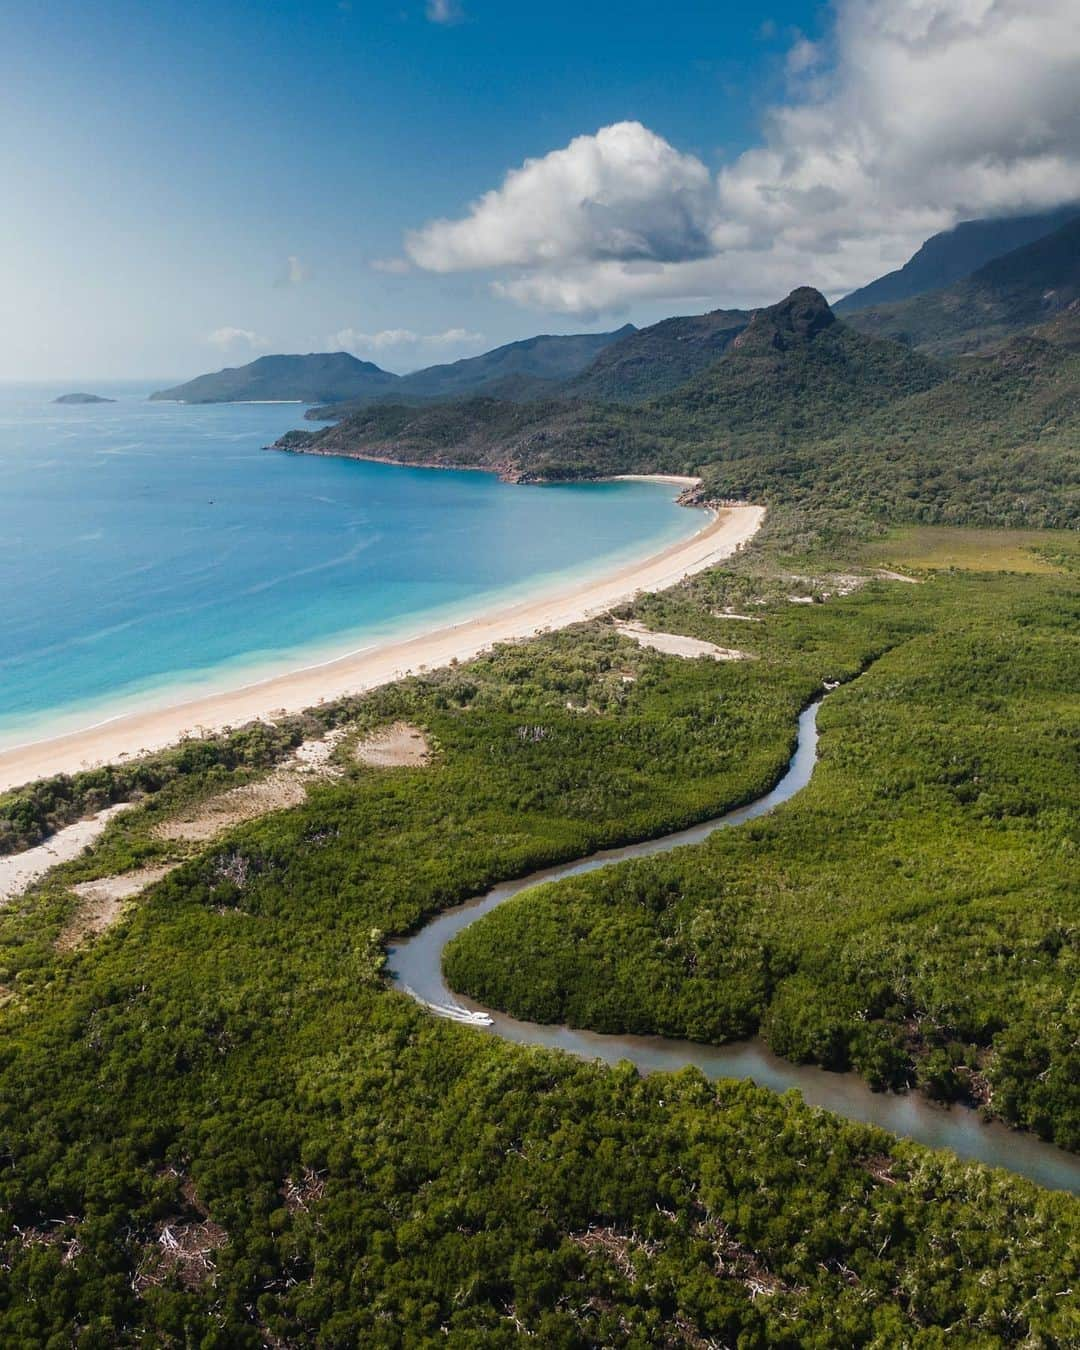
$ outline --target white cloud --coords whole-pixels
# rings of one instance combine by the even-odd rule
[[[388,329],[366,334],[349,326],[326,338],[327,347],[332,350],[365,351],[383,352],[389,349],[414,348],[421,345],[438,346],[465,346],[474,345],[484,340],[482,334],[461,328],[451,328],[439,333],[422,335],[407,329]]]
[[[329,349],[381,351],[388,348],[412,345],[418,341],[417,333],[406,329],[388,329],[366,334],[350,327],[341,330],[327,338],[327,345]]]
[[[707,253],[712,194],[709,172],[694,156],[680,154],[667,141],[636,122],[614,124],[508,173],[501,187],[484,194],[461,221],[438,220],[406,235],[406,251],[416,265],[438,272],[520,265],[533,267],[607,258],[665,260]]]
[[[446,25],[456,23],[463,17],[460,5],[454,0],[427,0],[425,11],[427,19],[433,23]]]
[[[789,75],[798,76],[820,64],[824,56],[822,48],[819,44],[811,41],[803,37],[799,37],[789,49],[786,58],[786,68]]]
[[[822,45],[798,36],[787,57],[794,92],[764,118],[762,142],[714,174],[639,123],[618,123],[514,169],[459,220],[436,220],[406,236],[406,252],[416,265],[432,272],[492,269],[494,292],[519,303],[580,315],[610,311],[644,298],[699,298],[709,303],[763,303],[804,282],[839,293],[901,263],[926,236],[965,217],[1048,205],[1080,197],[1080,3],[1076,0],[838,0],[833,31]]]
[[[223,350],[245,347],[251,351],[266,350],[271,346],[269,340],[253,331],[230,326],[224,326],[207,335],[207,342]]]
[[[463,328],[450,328],[440,333],[427,335],[420,340],[425,344],[439,346],[455,346],[475,345],[485,341],[482,333],[470,331]]]

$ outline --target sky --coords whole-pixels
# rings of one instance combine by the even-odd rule
[[[0,380],[181,379],[273,351],[347,350],[399,372],[469,355],[539,332],[595,331],[703,309],[772,303],[798,284],[815,284],[833,298],[902,263],[927,236],[962,219],[1080,200],[1080,4],[1075,0],[763,0],[509,4],[504,0],[321,0],[264,2],[0,0]]]

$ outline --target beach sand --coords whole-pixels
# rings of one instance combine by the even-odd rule
[[[62,772],[69,772],[166,747],[189,735],[203,734],[262,718],[296,712],[336,698],[365,691],[398,678],[469,659],[497,643],[522,639],[600,614],[644,591],[661,590],[726,558],[752,538],[762,522],[764,506],[723,507],[697,534],[656,554],[589,581],[416,636],[371,647],[229,691],[211,694],[177,704],[125,714],[81,730],[0,751],[0,790]]]

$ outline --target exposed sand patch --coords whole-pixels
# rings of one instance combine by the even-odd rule
[[[713,617],[720,620],[726,620],[741,621],[759,623],[764,622],[761,617],[736,613],[726,610],[715,610],[711,611]]]
[[[234,788],[196,804],[177,816],[161,823],[154,830],[155,837],[173,841],[204,842],[231,827],[276,811],[300,806],[306,799],[308,784],[319,779],[336,777],[338,772],[330,761],[332,753],[344,734],[344,729],[338,729],[321,738],[302,743],[294,752],[290,760],[260,781]]]
[[[357,759],[366,764],[377,767],[422,767],[430,762],[431,754],[428,742],[420,729],[406,722],[398,722],[367,737],[357,745],[355,753]]]
[[[98,725],[45,740],[0,751],[0,790],[43,777],[117,759],[120,755],[162,749],[199,727],[208,732],[266,716],[273,710],[298,712],[326,700],[359,693],[419,671],[468,660],[498,643],[522,639],[599,615],[643,592],[662,590],[731,556],[755,535],[766,512],[762,506],[725,506],[693,536],[647,558],[623,566],[605,576],[480,615],[473,620],[359,650],[339,658],[222,693],[209,694],[170,706],[125,713]]]
[[[707,657],[720,661],[737,661],[753,659],[750,654],[734,649],[722,648],[710,642],[682,635],[651,631],[638,621],[616,624],[616,630],[620,635],[635,641],[640,645],[670,655],[688,658]]]
[[[121,803],[106,808],[92,817],[78,821],[58,831],[42,844],[19,853],[0,858],[0,906],[21,894],[52,867],[77,857],[103,832],[110,819],[119,812],[127,808],[128,803]]]
[[[128,903],[175,868],[178,863],[168,863],[134,870],[127,873],[78,884],[71,889],[84,901],[57,939],[56,945],[59,950],[70,950],[89,938],[99,935],[118,921],[128,907]]]
[[[921,584],[920,579],[904,575],[898,572],[886,569],[878,569],[876,574],[879,578],[889,580],[913,584]]]
[[[298,806],[306,800],[306,785],[296,770],[277,770],[264,780],[232,789],[195,805],[177,817],[163,822],[154,828],[154,834],[160,839],[205,842],[230,827],[275,811]]]
[[[346,728],[339,728],[327,733],[323,738],[306,741],[296,748],[292,757],[293,764],[297,771],[316,774],[322,776],[333,776],[336,772],[330,761],[333,752],[346,734]]]

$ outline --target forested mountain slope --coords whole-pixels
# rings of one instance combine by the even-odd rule
[[[989,263],[950,287],[899,303],[874,305],[847,317],[852,326],[869,335],[892,338],[940,355],[955,355],[989,346],[1051,317],[1080,297],[1080,215],[1049,235]]]
[[[861,518],[1062,526],[1077,521],[1080,354],[1068,344],[1078,318],[1066,311],[1044,336],[1019,337],[1001,350],[947,365],[897,343],[866,336],[834,316],[819,293],[804,288],[777,305],[758,312],[715,363],[665,396],[637,406],[552,400],[528,405],[481,399],[419,409],[388,406],[374,408],[317,433],[291,433],[279,443],[282,448],[450,466],[487,467],[520,479],[592,477],[611,473],[660,471],[702,474],[709,494],[852,510]]]
[[[1080,214],[1080,204],[1076,203],[1033,214],[966,221],[928,239],[904,266],[875,280],[833,304],[836,314],[846,316],[859,310],[907,299],[946,287],[965,278],[994,259],[1050,234]]]
[[[541,335],[505,345],[483,354],[448,364],[429,367],[401,377],[396,390],[411,398],[450,398],[483,393],[500,386],[505,397],[514,379],[521,379],[526,387],[533,381],[561,382],[576,376],[608,348],[633,336],[636,331],[631,324],[611,332],[564,335]]]
[[[724,353],[751,319],[747,312],[718,310],[701,315],[671,318],[633,332],[605,349],[586,370],[568,383],[562,393],[568,397],[589,400],[634,403],[671,391],[714,362]]]

